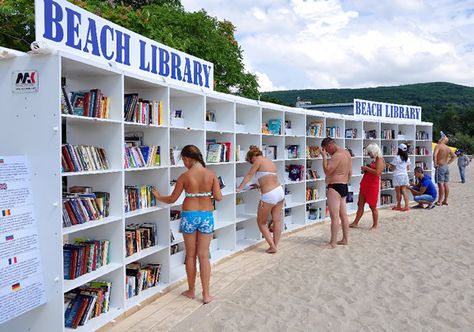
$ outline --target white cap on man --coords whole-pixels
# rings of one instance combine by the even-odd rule
[[[407,151],[407,145],[403,143],[400,143],[398,146],[399,149],[403,151]]]

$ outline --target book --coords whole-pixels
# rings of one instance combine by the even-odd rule
[[[214,111],[208,110],[210,111],[206,111],[206,121],[211,122],[216,122],[216,112]]]
[[[269,119],[268,122],[268,129],[269,133],[275,135],[279,135],[281,134],[282,120],[280,119]]]
[[[223,144],[214,143],[210,143],[212,144],[208,144],[207,153],[206,163],[217,163],[221,161],[222,145]]]

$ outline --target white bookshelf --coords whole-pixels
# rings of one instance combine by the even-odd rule
[[[0,154],[27,154],[32,168],[35,203],[48,304],[4,324],[5,331],[64,331],[64,312],[63,293],[92,280],[112,280],[111,311],[92,320],[78,330],[91,331],[101,327],[141,302],[161,292],[167,287],[185,278],[184,259],[184,242],[178,231],[179,221],[170,221],[170,210],[180,210],[183,196],[173,205],[162,204],[124,213],[124,185],[155,185],[162,193],[170,193],[173,189],[170,183],[186,170],[179,159],[172,166],[169,154],[170,148],[180,149],[189,143],[199,147],[205,157],[207,140],[231,142],[230,162],[207,164],[225,183],[223,200],[216,203],[216,215],[214,239],[211,244],[211,262],[216,262],[263,240],[256,224],[256,213],[260,195],[258,189],[235,193],[234,188],[239,184],[236,178],[244,176],[249,168],[245,155],[250,145],[276,145],[278,153],[276,164],[280,180],[291,194],[283,210],[292,210],[284,219],[287,231],[326,220],[326,192],[321,157],[306,160],[306,146],[320,146],[328,127],[340,128],[335,138],[338,146],[350,148],[354,152],[351,185],[354,191],[354,202],[348,205],[352,213],[357,207],[357,195],[361,178],[360,167],[369,161],[363,154],[363,148],[372,142],[380,145],[404,143],[428,149],[428,155],[411,155],[413,162],[426,162],[426,172],[432,172],[431,123],[403,124],[392,122],[363,121],[354,117],[293,108],[261,102],[215,92],[203,92],[120,72],[90,60],[82,60],[60,54],[44,56],[24,56],[0,62],[1,81],[0,95],[3,101],[2,118],[8,125],[0,133],[0,140],[12,144],[2,144]],[[62,181],[67,181],[67,187],[75,185],[91,186],[94,191],[110,192],[110,217],[67,228],[62,227]],[[110,264],[74,280],[63,280],[63,263],[62,244],[77,237],[111,240]],[[100,88],[111,100],[110,119],[98,119],[60,114],[60,77],[66,77],[68,91]],[[105,148],[111,168],[107,170],[69,173],[61,173],[61,142],[98,146]],[[128,169],[124,167],[124,137],[128,132],[142,132],[145,145],[160,145],[162,163],[158,166]],[[137,296],[126,300],[124,283],[126,265],[136,261],[162,264],[160,282],[158,286],[145,290]],[[125,93],[138,93],[141,98],[163,102],[162,125],[145,125],[123,121],[124,97]],[[124,242],[126,224],[154,223],[157,228],[157,244],[127,257]],[[11,94],[10,77],[12,71],[32,68],[39,70],[42,84],[38,94]],[[291,164],[302,165],[304,173],[301,181],[290,181],[284,169]],[[262,134],[262,125],[272,119],[281,119],[281,134]],[[321,136],[308,135],[308,125],[316,120],[323,124]],[[290,159],[285,153],[286,145],[300,145],[300,156]],[[380,136],[383,129],[395,130],[396,136],[392,141],[381,140]],[[318,188],[318,199],[306,200],[306,188]],[[306,168],[317,170],[320,179],[306,180]],[[357,137],[345,138],[345,129],[357,129]],[[216,119],[215,123],[206,122],[206,111],[214,112]],[[365,139],[364,133],[370,130],[377,130],[375,139]],[[417,132],[428,132],[428,138],[417,139]],[[291,121],[291,130],[285,131],[285,121]],[[171,255],[171,247],[178,245],[178,252]],[[170,242],[170,229],[174,232],[175,242]],[[181,118],[174,118],[176,110],[181,110]],[[393,190],[385,190],[380,193],[394,195]],[[308,216],[318,210],[316,220]],[[391,173],[384,173],[383,178],[391,178]],[[241,198],[243,203],[236,206],[236,201]],[[235,153],[238,145],[241,154]]]

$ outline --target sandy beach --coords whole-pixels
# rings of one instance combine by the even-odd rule
[[[179,295],[185,288],[184,283],[113,326],[109,325],[104,331],[292,331],[474,331],[474,165],[466,169],[467,184],[460,184],[457,167],[451,166],[451,192],[449,206],[437,207],[432,210],[412,210],[408,212],[380,211],[380,230],[370,231],[371,217],[366,211],[360,229],[350,229],[350,246],[340,246],[333,250],[323,248],[329,237],[329,223],[310,227],[283,237],[280,251],[275,255],[265,254],[266,245],[260,245],[213,267],[211,292],[219,299],[207,305],[202,305],[200,296],[193,301]]]

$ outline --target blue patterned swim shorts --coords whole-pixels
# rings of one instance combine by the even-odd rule
[[[213,211],[182,211],[181,215],[180,230],[183,233],[187,234],[191,234],[197,231],[204,234],[212,234],[214,230],[214,226]]]

